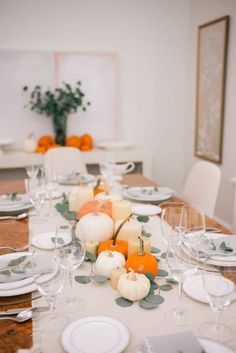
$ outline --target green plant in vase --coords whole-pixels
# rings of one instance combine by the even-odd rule
[[[40,85],[35,86],[33,90],[30,95],[30,99],[29,104],[30,109],[40,114],[45,115],[52,118],[53,125],[55,136],[56,143],[64,146],[66,141],[67,120],[69,114],[77,112],[78,108],[81,107],[83,111],[86,111],[86,106],[90,105],[90,102],[85,102],[84,100],[85,94],[81,90],[81,82],[79,81],[75,83],[75,87],[71,87],[71,85],[64,82],[62,87],[57,87],[53,90],[49,90],[43,91]],[[24,86],[22,91],[28,91],[28,86]]]

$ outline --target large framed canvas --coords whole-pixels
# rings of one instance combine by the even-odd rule
[[[197,71],[196,106],[196,125],[195,148],[195,156],[217,163],[221,163],[222,159],[223,131],[224,110],[226,71],[227,45],[229,22],[229,15],[199,26],[198,31]]]

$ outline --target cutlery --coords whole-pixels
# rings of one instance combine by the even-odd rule
[[[4,311],[0,311],[0,317],[6,315],[13,315],[18,314],[23,311],[29,310],[30,309],[36,312],[41,312],[50,310],[48,306],[42,306],[40,307],[35,307],[31,308],[29,307],[19,308],[9,309]]]
[[[20,214],[16,216],[0,216],[0,221],[3,220],[21,220],[27,217],[28,215],[27,213],[24,213]]]
[[[0,316],[0,320],[11,320],[19,323],[24,322],[30,319],[35,315],[36,311],[33,309],[29,308],[25,310],[24,310],[19,313],[18,313],[16,317],[6,316]]]
[[[20,252],[28,249],[29,245],[27,245],[29,244],[25,245],[21,247],[15,248],[17,247],[7,246],[0,246],[0,250],[6,250],[4,249],[9,250],[16,252]]]

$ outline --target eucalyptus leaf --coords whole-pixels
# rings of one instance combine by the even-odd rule
[[[232,251],[233,253],[233,248],[230,247],[226,245],[227,244],[223,241],[220,245],[219,247],[222,251],[231,253]]]
[[[128,307],[134,304],[133,303],[133,302],[129,300],[122,297],[119,297],[115,299],[116,302],[119,306],[124,307]]]
[[[64,244],[65,243],[63,238],[59,237],[57,237],[57,242],[60,244]],[[51,237],[51,240],[55,245],[56,241],[56,237]]]
[[[1,272],[0,270],[0,274],[3,275],[7,276],[11,276],[11,271],[9,270],[2,270]]]
[[[151,272],[147,272],[145,273],[144,273],[147,278],[152,282],[155,278],[155,277]]]
[[[144,299],[143,300],[139,302],[139,306],[145,309],[156,309],[154,308],[158,307],[158,304],[149,303],[149,302]]]
[[[169,284],[163,284],[165,285],[160,285],[159,289],[160,287],[160,290],[164,291],[168,291],[173,289],[173,287]]]
[[[16,266],[22,263],[27,258],[26,254],[25,256],[22,256],[16,259],[11,260],[8,264],[8,266]]]
[[[142,230],[142,236],[147,237],[147,238],[151,237],[152,234],[147,232],[143,229]]]
[[[171,278],[166,279],[166,282],[172,284],[178,284],[178,283],[175,279]]]
[[[75,276],[75,281],[81,284],[87,284],[91,282],[91,277],[89,276]]]
[[[159,253],[162,251],[160,249],[155,247],[151,247],[151,253]]]
[[[154,291],[155,290],[159,288],[159,285],[157,283],[153,282],[151,282],[151,289],[152,287]]]
[[[141,215],[137,217],[137,219],[139,222],[146,223],[149,221],[149,217],[144,215]]]
[[[87,251],[86,252],[85,257],[85,261],[88,261],[95,262],[97,258],[96,257],[96,256],[91,253]]]
[[[107,280],[107,277],[100,275],[95,275],[90,277],[96,282],[99,283],[103,283],[107,282],[108,278]]]
[[[12,271],[10,272],[17,274],[21,274],[25,273],[25,270],[15,269],[14,268],[10,270]]]
[[[164,302],[164,298],[160,295],[150,294],[152,295],[147,295],[145,298],[146,301],[152,304],[159,305],[163,303]]]
[[[162,269],[158,269],[158,273],[157,276],[160,277],[167,277],[168,276],[168,272]]]
[[[163,259],[167,258],[166,257],[166,252],[163,252],[160,257]]]

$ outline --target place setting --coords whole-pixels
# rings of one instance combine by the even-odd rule
[[[71,173],[62,175],[58,175],[58,183],[62,185],[74,185],[89,184],[95,182],[96,182],[96,177],[93,175],[88,173],[75,172]]]
[[[1,221],[1,216],[17,216],[21,214],[24,214],[28,211],[33,207],[33,203],[32,202],[29,198],[27,194],[21,194],[17,192],[11,192],[13,193],[5,194],[0,196],[0,219]],[[22,215],[22,219],[25,218]],[[18,218],[21,219],[20,215]]]
[[[124,190],[124,197],[125,197],[132,200],[153,203],[165,201],[170,199],[174,195],[174,191],[171,189],[167,187],[162,186],[158,187],[150,186],[139,186],[135,187],[129,187]]]

